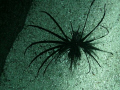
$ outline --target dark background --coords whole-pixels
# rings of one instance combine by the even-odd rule
[[[23,28],[26,18],[27,14],[29,10],[33,0],[0,0],[0,77],[1,75],[4,70],[4,66],[6,58],[10,50],[10,48],[12,48],[13,43],[15,40],[17,36],[21,31]]]

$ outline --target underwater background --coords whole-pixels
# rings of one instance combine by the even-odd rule
[[[92,1],[93,0],[48,0],[33,0],[32,5],[26,19],[25,24],[23,29],[18,35],[7,57],[6,62],[4,67],[4,71],[1,77],[1,79],[0,90],[120,90],[120,6],[120,0],[95,0],[95,1],[91,9],[88,19],[85,30],[85,34],[89,33],[97,24],[99,22],[103,15],[104,11],[104,6],[106,3],[106,14],[104,19],[101,24],[101,25],[105,27],[109,30],[109,34],[103,38],[99,39],[100,40],[93,42],[97,44],[95,46],[103,50],[105,50],[113,53],[113,55],[107,53],[95,51],[99,58],[96,58],[102,67],[99,67],[97,63],[91,58],[89,56],[89,60],[91,64],[91,69],[90,73],[86,74],[88,72],[89,68],[89,67],[88,63],[86,59],[87,59],[83,52],[82,53],[81,60],[77,63],[77,67],[70,71],[69,68],[70,62],[69,64],[67,56],[66,54],[61,57],[58,61],[53,61],[51,65],[48,68],[44,76],[43,77],[43,72],[45,67],[47,64],[41,69],[38,78],[35,79],[35,75],[37,74],[37,71],[42,62],[49,54],[50,53],[46,53],[42,58],[37,58],[37,59],[28,69],[28,66],[30,62],[43,48],[41,48],[39,44],[32,47],[27,51],[25,55],[24,54],[25,48],[31,44],[31,43],[36,42],[41,40],[56,39],[53,36],[39,29],[28,27],[26,26],[31,24],[33,25],[37,25],[48,29],[60,35],[62,35],[61,34],[58,28],[52,20],[45,14],[40,11],[45,11],[51,14],[56,20],[62,28],[67,35],[70,36],[70,31],[71,29],[70,22],[72,22],[74,31],[75,30],[77,30],[79,25],[80,25],[80,30],[82,30],[90,5]],[[99,28],[97,28],[93,34],[87,39],[99,37],[106,33],[103,29]],[[47,43],[46,46],[50,46]]]

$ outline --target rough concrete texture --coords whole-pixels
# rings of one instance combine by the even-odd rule
[[[5,68],[4,66],[5,71],[3,74],[2,83],[0,88],[3,88],[0,90],[120,90],[120,34],[120,11],[119,13],[120,7],[120,1],[118,0],[96,0],[91,9],[91,10],[87,23],[85,30],[85,34],[89,33],[95,26],[100,20],[102,18],[103,12],[104,4],[106,4],[106,14],[104,19],[101,25],[106,27],[109,31],[109,34],[103,38],[100,39],[94,42],[98,48],[108,51],[113,53],[113,55],[107,53],[101,52],[96,51],[96,55],[97,54],[99,58],[96,57],[96,58],[102,67],[99,67],[97,63],[92,59],[94,58],[89,57],[89,60],[91,64],[91,68],[92,68],[90,73],[86,74],[88,72],[89,68],[85,55],[82,51],[82,56],[80,61],[77,64],[77,68],[73,69],[73,72],[69,71],[69,64],[68,59],[66,54],[62,57],[57,62],[53,61],[51,65],[48,68],[44,76],[43,75],[43,71],[45,67],[47,64],[44,65],[40,71],[39,75],[37,79],[34,79],[38,69],[45,57],[49,55],[49,53],[47,53],[40,58],[38,58],[28,69],[28,66],[30,62],[37,54],[41,52],[44,48],[45,47],[41,48],[40,45],[36,45],[32,47],[27,51],[25,56],[24,57],[24,52],[27,46],[34,42],[42,40],[54,39],[54,37],[48,33],[44,31],[34,28],[30,27],[26,27],[26,25],[32,24],[40,26],[46,28],[59,34],[60,34],[60,32],[58,28],[52,20],[45,14],[39,11],[45,11],[51,14],[57,21],[61,26],[66,34],[70,36],[70,29],[71,31],[70,21],[72,22],[74,30],[78,30],[77,29],[80,24],[80,31],[83,27],[84,23],[88,10],[89,7],[92,0],[48,0],[35,0],[26,20],[26,23],[23,30],[18,36],[15,41],[13,47],[10,52],[6,60]],[[99,37],[102,35],[106,33],[105,29],[98,27],[94,33],[87,39]],[[46,47],[49,47],[49,44],[45,44]]]

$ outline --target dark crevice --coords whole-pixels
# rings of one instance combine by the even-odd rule
[[[7,56],[9,52],[11,47],[12,47],[13,43],[15,40],[17,36],[21,31],[23,28],[26,18],[27,14],[29,10],[33,0],[1,0],[0,3],[0,77],[1,75],[4,70],[5,61]]]

